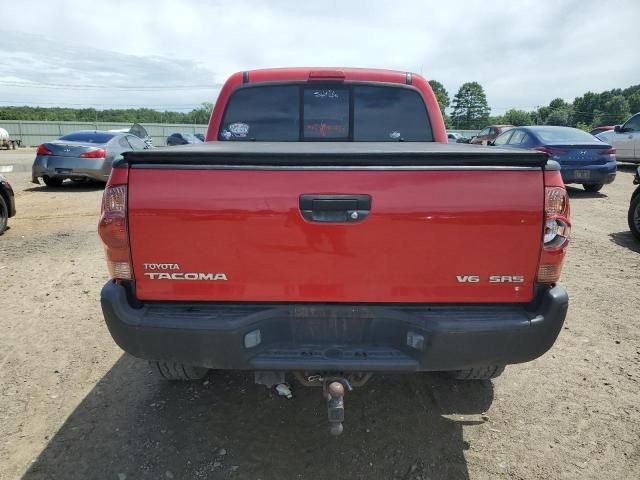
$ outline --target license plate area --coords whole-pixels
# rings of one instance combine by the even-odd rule
[[[591,174],[590,170],[575,170],[574,173],[574,178],[576,179],[587,180],[591,178]]]

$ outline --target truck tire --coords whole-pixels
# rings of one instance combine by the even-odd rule
[[[8,223],[9,211],[8,206],[2,195],[0,195],[0,235],[2,235],[6,229]]]
[[[480,367],[462,370],[451,371],[446,373],[448,377],[457,380],[485,380],[495,378],[501,375],[505,369],[505,365],[489,365],[491,366]]]
[[[200,367],[195,367],[173,362],[150,362],[156,367],[164,379],[171,381],[190,381],[202,379],[206,376],[208,369]]]
[[[583,184],[583,187],[585,191],[594,193],[598,192],[603,188],[604,184]]]
[[[63,179],[59,178],[56,178],[45,176],[44,175],[43,180],[46,186],[51,187],[59,187],[63,184]]]
[[[631,232],[636,239],[640,241],[640,194],[634,196],[631,201],[628,213],[628,222]]]

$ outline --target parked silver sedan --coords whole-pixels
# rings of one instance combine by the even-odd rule
[[[40,177],[48,187],[59,187],[66,178],[75,181],[85,181],[92,180],[102,182],[106,182],[110,174],[113,162],[122,158],[122,154],[127,151],[144,149],[148,147],[140,138],[128,133],[119,133],[103,131],[79,131],[62,136],[56,140],[41,144],[38,148],[32,169],[32,182],[38,184]]]

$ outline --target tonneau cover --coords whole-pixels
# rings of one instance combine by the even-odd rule
[[[547,155],[542,152],[464,144],[445,144],[433,142],[223,142],[219,141],[181,146],[156,148],[151,150],[125,152],[123,163],[131,165],[220,165],[292,167],[319,166],[448,166],[544,167],[547,162]]]

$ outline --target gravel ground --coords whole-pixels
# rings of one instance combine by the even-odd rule
[[[102,249],[95,232],[102,188],[73,185],[51,190],[30,184],[28,167],[34,152],[0,152],[0,165],[15,164],[13,171],[5,174],[16,188],[18,213],[0,242],[0,273],[3,285],[0,306],[0,479],[306,479],[345,478],[362,479],[511,478],[522,479],[587,478],[640,479],[640,243],[634,242],[626,224],[626,210],[633,187],[631,169],[623,168],[614,184],[593,195],[572,188],[573,237],[562,280],[572,299],[565,327],[552,351],[534,362],[510,367],[494,382],[454,383],[429,375],[380,376],[348,395],[345,433],[335,440],[326,434],[326,412],[319,390],[294,386],[294,400],[286,400],[253,383],[251,375],[235,372],[213,373],[204,381],[188,385],[167,384],[144,362],[123,354],[110,337],[99,312],[98,293],[107,278]]]

